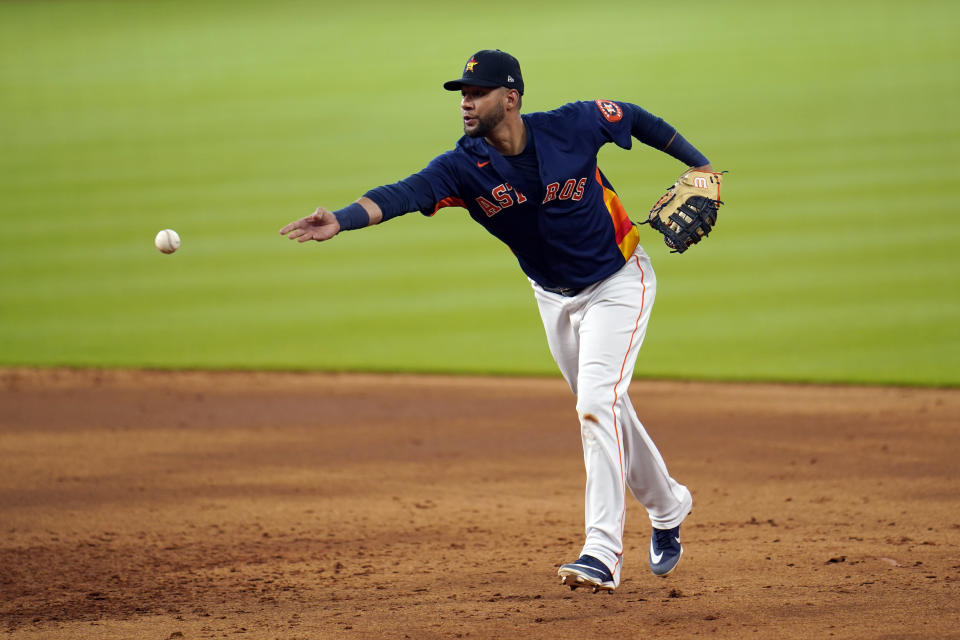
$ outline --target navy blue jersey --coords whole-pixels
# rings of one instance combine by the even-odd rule
[[[433,159],[426,168],[399,184],[416,192],[413,199],[427,216],[445,207],[465,207],[473,219],[510,247],[526,275],[544,287],[584,288],[618,271],[638,245],[639,235],[614,190],[597,166],[597,152],[609,141],[625,149],[632,148],[631,121],[618,101],[601,100],[570,103],[551,111],[521,115],[535,146],[539,175],[534,183],[482,138],[461,137],[455,148]],[[374,189],[366,195],[376,202],[384,196]]]

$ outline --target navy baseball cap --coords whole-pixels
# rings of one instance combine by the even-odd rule
[[[444,88],[451,91],[459,91],[463,86],[500,87],[515,89],[522,95],[524,91],[524,86],[519,64],[516,58],[498,49],[496,50],[482,50],[473,55],[466,63],[461,78],[443,83]]]

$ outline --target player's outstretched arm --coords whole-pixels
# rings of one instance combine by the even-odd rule
[[[325,241],[335,236],[342,230],[355,229],[379,223],[383,216],[379,206],[369,198],[363,197],[354,204],[339,210],[332,212],[322,207],[318,207],[315,212],[299,220],[290,223],[282,228],[280,233],[300,242],[306,242],[310,240]]]

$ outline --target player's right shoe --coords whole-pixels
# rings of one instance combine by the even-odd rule
[[[665,576],[674,570],[682,555],[683,550],[680,540],[680,525],[670,529],[653,529],[651,540],[649,561],[651,570],[656,576]]]
[[[601,590],[612,592],[615,588],[612,572],[598,559],[588,555],[582,555],[576,562],[562,565],[558,570],[558,574],[561,578],[561,584],[569,586],[573,590],[579,587],[591,588],[595,593]]]

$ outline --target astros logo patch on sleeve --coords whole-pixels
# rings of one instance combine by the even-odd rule
[[[594,101],[607,121],[613,123],[620,121],[623,117],[623,113],[621,107],[617,103],[610,100],[599,99]]]

